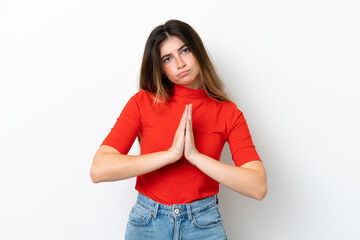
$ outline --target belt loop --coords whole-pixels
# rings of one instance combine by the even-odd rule
[[[190,204],[186,204],[186,206],[188,214],[189,221],[192,221],[192,214]]]
[[[158,210],[159,206],[159,202],[158,204],[156,201],[155,206],[153,210],[153,213],[152,214],[154,219],[158,218],[157,217]]]
[[[218,202],[218,197],[216,193],[215,196],[215,201],[217,205],[219,201]]]

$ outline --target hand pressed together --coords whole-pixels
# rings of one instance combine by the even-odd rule
[[[192,126],[192,104],[190,104],[185,106],[185,109],[174,137],[173,143],[169,151],[173,155],[174,162],[180,159],[184,155],[186,159],[190,161],[191,163],[195,156],[195,155],[199,153],[196,148],[194,140],[194,136]]]

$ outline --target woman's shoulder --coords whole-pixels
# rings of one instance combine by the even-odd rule
[[[211,99],[210,101],[218,107],[226,111],[235,111],[239,110],[237,104],[235,102],[227,101],[222,101]]]
[[[139,90],[139,91],[134,94],[131,98],[137,101],[144,102],[142,101],[152,100],[152,102],[154,98],[154,94],[146,90],[142,89]]]

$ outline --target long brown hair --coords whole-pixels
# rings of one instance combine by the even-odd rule
[[[168,20],[165,24],[157,26],[151,33],[148,38],[145,46],[140,75],[140,81],[139,88],[146,90],[155,94],[155,102],[166,102],[173,94],[173,88],[174,84],[162,73],[160,54],[160,46],[162,42],[166,40],[171,36],[176,36],[184,42],[193,54],[197,60],[200,68],[199,75],[201,86],[205,91],[208,96],[217,100],[232,102],[224,91],[224,86],[218,76],[199,36],[189,24],[178,20]]]

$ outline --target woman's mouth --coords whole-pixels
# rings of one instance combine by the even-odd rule
[[[177,76],[179,77],[183,77],[187,75],[190,71],[191,70],[187,70],[185,71],[184,71],[178,74]]]

